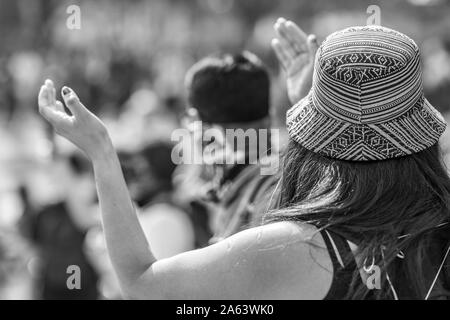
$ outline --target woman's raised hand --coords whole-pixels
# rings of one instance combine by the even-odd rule
[[[279,17],[274,26],[276,37],[272,41],[272,46],[279,60],[287,75],[287,86],[288,94],[292,104],[294,104],[304,97],[309,91],[311,87],[315,55],[318,48],[316,36],[312,34],[308,35],[303,31],[293,22]]]
[[[92,113],[82,104],[74,91],[67,87],[63,87],[61,91],[65,104],[71,114],[66,112],[62,103],[56,99],[56,90],[52,80],[46,80],[44,85],[40,89],[38,98],[39,112],[53,127],[56,133],[72,142],[83,151],[91,160],[95,160],[96,158],[105,154],[104,152],[109,150],[111,143],[107,130],[101,120]]]

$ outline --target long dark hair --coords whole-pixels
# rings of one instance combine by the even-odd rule
[[[337,232],[358,245],[358,256],[367,261],[374,261],[381,269],[383,275],[388,274],[401,298],[418,299],[425,298],[436,274],[450,240],[450,229],[446,223],[450,220],[450,179],[442,161],[438,144],[413,155],[384,161],[362,162],[344,161],[325,157],[310,151],[295,142],[290,141],[285,153],[280,182],[278,209],[266,215],[265,222],[289,220],[312,224],[321,230],[326,228]],[[352,286],[349,290],[347,298],[366,298],[369,292],[356,269]],[[383,276],[380,290],[372,290],[370,296],[380,299],[392,298],[392,287],[388,284],[389,279]],[[446,290],[450,280],[442,273],[435,287]]]

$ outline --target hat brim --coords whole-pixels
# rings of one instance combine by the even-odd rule
[[[313,104],[311,91],[308,95],[287,111],[287,128],[291,138],[309,150],[331,158],[352,161],[371,161],[391,159],[409,155],[419,152],[436,144],[446,127],[446,122],[440,113],[424,98],[420,100],[402,115],[392,120],[381,123],[355,124],[329,117],[318,110]]]

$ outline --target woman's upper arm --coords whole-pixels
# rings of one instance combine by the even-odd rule
[[[308,236],[306,231],[296,225],[289,223],[275,223],[270,225],[249,229],[237,234],[209,247],[180,254],[174,257],[157,261],[144,273],[133,288],[132,298],[157,299],[265,299],[270,297],[275,298],[281,295],[286,295],[293,283],[301,285],[305,278],[310,276],[311,266],[310,245],[303,240]]]

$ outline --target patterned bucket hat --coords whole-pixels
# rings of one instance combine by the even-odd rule
[[[401,33],[381,26],[365,26],[348,28],[334,33],[327,37],[318,50],[315,60],[313,85],[308,95],[287,111],[287,126],[290,137],[311,151],[333,158],[355,161],[383,160],[413,154],[425,149],[437,143],[446,126],[443,116],[424,98],[422,83],[422,74],[419,49],[413,40]]]

